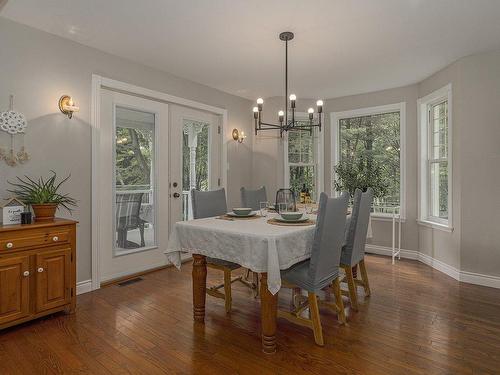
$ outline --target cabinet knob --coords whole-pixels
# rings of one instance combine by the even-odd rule
[[[9,249],[13,247],[13,243],[11,242],[9,242],[6,244],[6,248],[10,248]]]
[[[37,270],[38,273],[42,273],[44,270],[45,269],[41,267],[40,266]]]
[[[28,271],[24,271],[23,274],[24,277],[28,277],[30,274],[30,272]]]
[[[53,242],[57,242],[59,240],[58,236],[55,236],[52,238]]]

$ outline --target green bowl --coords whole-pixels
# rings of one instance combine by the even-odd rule
[[[302,212],[283,212],[281,213],[280,214],[281,218],[288,221],[294,221],[298,220],[302,218],[303,214]]]
[[[233,208],[234,215],[235,214],[239,216],[248,216],[252,211],[252,209],[250,208]]]

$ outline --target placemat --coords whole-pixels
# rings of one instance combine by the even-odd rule
[[[272,225],[285,226],[306,226],[315,225],[316,223],[316,221],[311,219],[306,220],[308,221],[296,223],[288,222],[282,222],[273,218],[266,221],[270,224]]]
[[[258,214],[250,217],[240,217],[234,216],[224,215],[217,217],[217,219],[230,221],[239,220],[249,220],[258,219],[262,217],[262,216]]]

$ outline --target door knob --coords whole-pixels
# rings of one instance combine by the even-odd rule
[[[180,196],[180,194],[176,192],[176,193],[173,194],[174,199],[175,198],[179,198]]]

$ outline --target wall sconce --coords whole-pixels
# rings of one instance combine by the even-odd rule
[[[237,141],[239,143],[243,143],[244,139],[246,138],[246,136],[242,130],[241,132],[236,128],[232,130],[232,136],[233,140]]]
[[[58,105],[60,110],[63,114],[67,115],[69,119],[71,119],[74,112],[78,112],[79,111],[79,107],[75,105],[74,104],[73,100],[70,96],[66,95],[62,95],[59,101]]]

